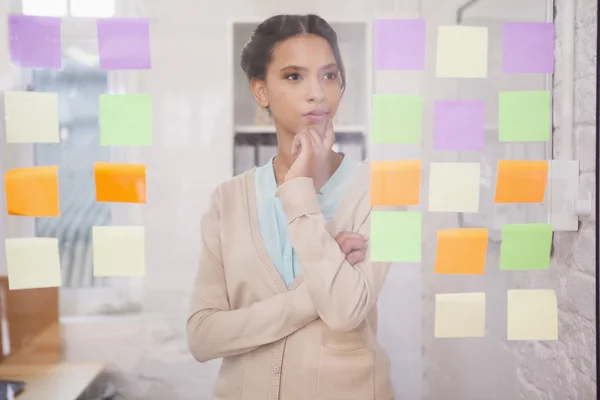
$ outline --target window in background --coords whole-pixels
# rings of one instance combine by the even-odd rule
[[[28,15],[62,17],[67,16],[87,18],[107,18],[115,16],[115,0],[22,0],[22,6],[23,14]]]
[[[32,90],[42,92],[57,92],[59,97],[60,143],[35,144],[35,165],[57,165],[59,169],[59,181],[61,216],[57,218],[37,218],[35,228],[37,237],[57,237],[59,241],[63,287],[80,288],[104,286],[107,279],[93,277],[92,248],[92,227],[96,225],[109,225],[111,217],[109,204],[96,202],[93,165],[97,161],[110,161],[110,148],[100,146],[98,119],[98,97],[108,90],[108,74],[89,61],[95,57],[85,57],[85,50],[74,47],[66,50],[63,70],[34,70],[32,78]]]

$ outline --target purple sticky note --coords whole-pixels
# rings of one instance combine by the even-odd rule
[[[434,102],[434,149],[439,150],[462,151],[480,151],[484,149],[485,115],[485,105],[484,101],[476,100],[440,100]]]
[[[139,70],[151,68],[151,62],[150,29],[148,20],[144,19],[127,19],[111,18],[97,20],[98,43],[100,63],[100,68],[104,70]]]
[[[375,37],[374,49],[375,57],[375,66],[376,70],[425,70],[425,62],[426,24],[423,19],[380,19],[375,21],[374,35]]]
[[[546,73],[550,74],[554,72],[554,25],[551,23],[534,23],[513,22],[504,24],[503,67],[504,74],[521,74]]]
[[[48,17],[17,15],[9,15],[8,25],[9,33],[9,44],[11,60],[19,67],[30,68],[45,68],[60,69],[62,65],[61,24],[61,19],[56,17]]]

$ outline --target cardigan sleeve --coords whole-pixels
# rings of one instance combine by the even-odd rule
[[[232,309],[229,302],[223,263],[220,229],[219,188],[211,198],[211,204],[208,211],[203,217],[201,227],[202,248],[201,261],[195,279],[192,292],[189,316],[187,320],[187,336],[188,346],[192,354],[198,361],[203,362],[213,359],[242,354],[253,350],[260,346],[280,340],[318,318],[316,310],[309,295],[305,284],[300,284],[297,288],[256,303],[246,308]]]
[[[369,241],[367,241],[366,256],[364,261],[352,265],[346,261],[346,257],[336,241],[326,229],[326,222],[321,212],[311,178],[300,177],[286,182],[278,188],[277,195],[281,202],[284,212],[288,218],[290,239],[302,266],[302,270],[308,290],[320,317],[332,330],[343,331],[353,330],[362,323],[371,309],[375,305],[390,267],[390,263],[371,262]],[[358,233],[368,238],[370,234],[370,206],[365,212],[355,216],[359,221]]]

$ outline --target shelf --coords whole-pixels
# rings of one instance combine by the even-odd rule
[[[234,127],[234,134],[254,134],[271,133],[275,133],[275,127],[271,125],[240,125]],[[334,127],[334,131],[338,133],[358,133],[365,134],[365,127],[361,125],[338,125]]]

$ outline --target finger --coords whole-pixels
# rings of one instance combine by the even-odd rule
[[[357,263],[365,260],[365,252],[363,251],[354,251],[346,256],[346,260],[352,265],[354,265]]]
[[[342,231],[337,235],[335,239],[339,242],[344,240],[347,238],[355,238],[357,239],[368,240],[368,238],[356,232],[348,231]]]
[[[348,254],[354,251],[367,249],[366,248],[366,242],[362,239],[350,238],[352,239],[345,239],[340,245],[340,249],[345,253],[343,254]]]
[[[299,133],[295,135],[292,147],[292,155],[296,155],[300,154],[301,151],[307,151],[307,152],[311,151],[312,145],[311,147],[311,142],[306,132],[299,132]],[[296,152],[294,153],[294,143],[298,143],[295,145],[296,149]]]
[[[307,130],[307,134],[309,137],[312,145],[315,150],[318,151],[322,149],[323,147],[322,143],[322,139],[319,136],[316,130],[312,128],[311,128]]]
[[[332,119],[329,119],[329,120],[325,129],[325,133],[323,143],[324,147],[328,150],[332,149],[333,145],[335,141],[335,132],[334,132]]]

